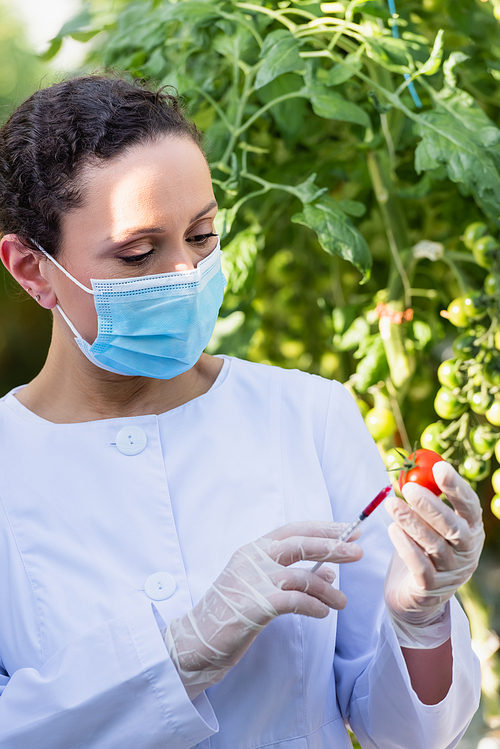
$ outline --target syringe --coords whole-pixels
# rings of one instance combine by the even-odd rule
[[[379,492],[376,496],[359,515],[354,521],[347,526],[347,527],[337,539],[340,542],[347,541],[360,524],[365,520],[388,495],[392,489],[392,486],[387,486]],[[324,562],[318,562],[309,570],[312,572],[316,572]]]

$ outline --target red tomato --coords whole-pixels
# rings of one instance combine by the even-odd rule
[[[423,449],[419,449],[410,455],[403,467],[399,476],[399,485],[401,489],[407,483],[414,482],[428,489],[438,496],[440,496],[442,492],[434,481],[432,470],[432,466],[443,459],[439,454],[431,450]]]

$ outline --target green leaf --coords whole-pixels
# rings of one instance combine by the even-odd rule
[[[432,189],[432,181],[429,175],[426,173],[418,182],[413,185],[401,188],[397,192],[398,196],[402,198],[416,199],[426,197]]]
[[[433,338],[432,330],[430,326],[427,322],[420,320],[414,320],[412,324],[413,335],[417,348],[423,350],[428,344],[432,342]]]
[[[455,66],[468,59],[470,57],[461,51],[453,51],[443,65],[443,70],[445,81],[448,87],[455,90],[457,81],[454,71]]]
[[[152,52],[143,68],[145,74],[157,80],[160,79],[167,66],[162,48],[158,48]]]
[[[254,268],[255,260],[258,250],[258,240],[254,228],[250,228],[238,233],[224,248],[222,259],[222,268],[227,281],[227,289],[236,294],[241,291]]]
[[[362,64],[357,55],[353,54],[346,56],[345,63],[340,63],[333,66],[327,73],[323,82],[328,86],[336,86],[341,84],[353,77],[358,72],[362,69]]]
[[[51,60],[59,51],[62,45],[62,38],[56,37],[50,41],[48,49],[44,52],[39,55],[38,56],[40,60],[45,61]]]
[[[93,30],[69,33],[69,36],[77,41],[84,43],[88,41],[97,35],[100,31],[99,29],[95,30]]]
[[[361,393],[366,392],[368,388],[387,378],[389,374],[389,368],[386,357],[384,345],[380,335],[376,335],[373,339],[367,353],[357,366],[355,378],[355,382],[356,390]]]
[[[192,26],[202,25],[216,18],[220,17],[216,6],[217,4],[213,2],[203,2],[195,0],[184,0],[174,5],[165,5],[163,9],[165,13],[165,18],[168,20],[176,18],[184,23],[188,23]]]
[[[303,204],[311,203],[327,191],[327,188],[318,188],[315,184],[315,179],[317,175],[313,173],[303,182],[295,186],[289,186],[288,190],[301,200]]]
[[[372,16],[386,20],[392,17],[387,7],[383,6],[374,0],[366,0],[363,2],[359,2],[356,6],[355,11],[365,13]],[[347,19],[347,12],[346,17]]]
[[[355,104],[346,100],[340,93],[328,89],[324,86],[318,84],[314,84],[302,90],[310,99],[313,110],[317,115],[326,119],[345,121],[361,125],[364,127],[370,127],[370,120],[367,114],[362,108]]]
[[[341,209],[337,202],[325,195],[316,205],[306,204],[302,213],[292,216],[292,222],[304,225],[312,229],[317,233],[320,244],[324,250],[333,255],[337,253],[342,258],[352,263],[363,275],[363,282],[369,279],[372,261],[370,251],[364,238]]]
[[[364,40],[366,45],[366,49],[368,56],[383,67],[391,71],[403,74],[411,74],[412,59],[408,51],[406,42],[402,39],[390,37],[371,37],[367,36]]]
[[[67,21],[62,27],[55,38],[63,38],[63,37],[83,30],[87,30],[92,20],[89,10],[85,9]]]
[[[223,208],[218,211],[214,224],[216,233],[218,234],[221,240],[229,234],[238,210],[237,206],[233,206],[232,208]]]
[[[302,98],[292,98],[273,105],[269,111],[279,128],[287,138],[296,139],[303,133],[304,121],[309,112],[306,100]],[[300,90],[303,84],[302,77],[294,73],[285,73],[259,89],[257,96],[264,105],[284,95]]]
[[[343,335],[335,335],[333,341],[336,351],[347,351],[357,348],[360,344],[369,334],[370,326],[364,317],[357,317],[352,323]]]
[[[426,62],[419,68],[417,72],[412,78],[414,78],[423,74],[428,76],[433,75],[438,71],[441,64],[443,53],[443,48],[444,44],[443,39],[443,30],[441,29],[437,33],[431,54]]]
[[[449,112],[431,111],[421,115],[419,129],[422,139],[415,150],[415,170],[419,173],[445,166],[449,179],[465,188],[466,192],[472,193],[480,208],[490,217],[496,221],[500,221],[500,177],[493,161],[487,150],[477,145],[469,130],[464,129]]]
[[[289,31],[283,30],[277,30],[269,34],[265,40],[260,53],[260,58],[263,58],[263,63],[258,72],[255,81],[255,88],[258,89],[271,81],[281,74],[294,71],[299,71],[303,69],[304,64],[299,54],[299,43]]]
[[[462,127],[467,128],[472,134],[468,137],[472,137],[479,146],[488,148],[500,142],[500,131],[497,127],[488,117],[469,94],[464,91],[457,89],[453,90],[445,88],[435,96],[440,106],[456,118]]]
[[[358,201],[348,200],[347,199],[343,200],[337,201],[337,203],[343,212],[349,215],[360,217],[364,215],[366,211],[366,206],[362,203]]]
[[[345,17],[347,21],[351,21],[355,13],[362,12],[383,19],[389,19],[391,15],[388,9],[375,0],[351,0],[346,10]]]

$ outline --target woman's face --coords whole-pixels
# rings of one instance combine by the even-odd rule
[[[82,174],[84,205],[64,215],[62,221],[62,250],[56,259],[69,273],[90,289],[90,279],[125,278],[192,269],[215,248],[214,221],[217,210],[207,163],[198,146],[186,137],[178,138],[167,136],[158,142],[136,145],[115,159],[87,167]],[[60,306],[84,338],[92,344],[97,334],[97,317],[92,296],[78,287],[47,259],[43,268],[44,276],[49,279]]]

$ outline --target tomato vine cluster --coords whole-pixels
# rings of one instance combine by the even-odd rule
[[[461,331],[453,342],[453,356],[440,364],[437,375],[441,386],[435,397],[434,408],[440,420],[429,425],[421,435],[422,447],[433,450],[456,465],[461,474],[470,481],[477,482],[490,475],[493,454],[500,463],[500,242],[488,233],[487,226],[480,221],[468,226],[464,232],[463,243],[472,254],[474,261],[488,272],[481,289],[472,291],[453,300],[442,315]],[[495,493],[491,506],[493,514],[500,518],[500,469],[496,468],[491,478]]]

